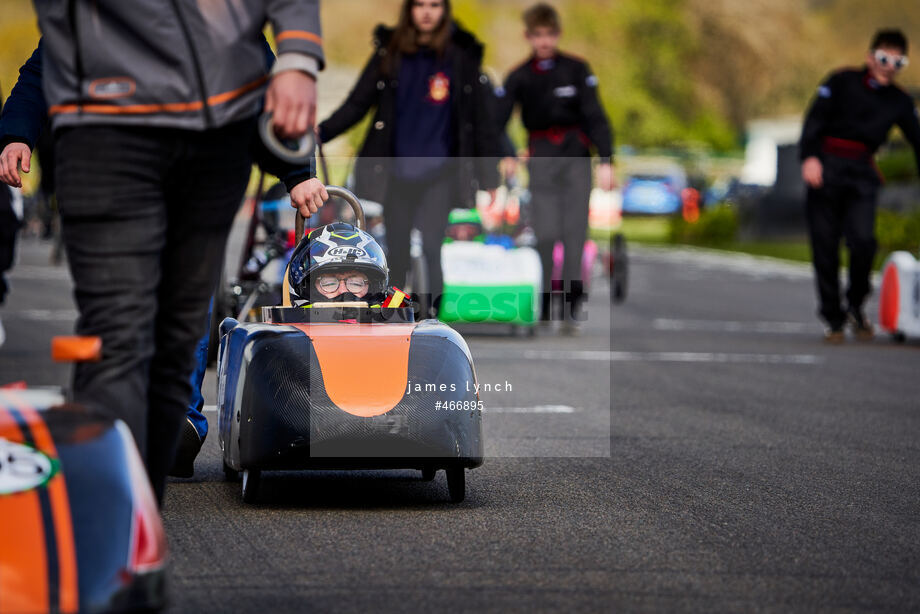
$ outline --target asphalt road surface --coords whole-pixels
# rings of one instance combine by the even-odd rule
[[[258,505],[242,504],[239,484],[224,482],[214,433],[206,442],[193,479],[170,483],[164,514],[172,554],[170,612],[563,611],[904,611],[920,609],[920,356],[918,342],[898,345],[886,339],[829,348],[822,341],[807,267],[696,252],[633,249],[630,297],[611,311],[603,285],[594,288],[582,337],[509,338],[502,329],[467,330],[480,381],[496,388],[483,394],[487,461],[468,474],[466,502],[450,505],[443,472],[430,484],[416,472],[267,473]],[[0,313],[9,336],[0,353],[0,383],[24,379],[32,385],[65,384],[68,370],[47,360],[49,337],[71,331],[74,314],[66,270],[47,266],[47,246],[29,238],[23,245],[10,300]],[[205,385],[207,402],[213,407],[216,380],[211,373]]]

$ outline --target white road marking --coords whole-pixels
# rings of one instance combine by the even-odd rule
[[[562,405],[545,405],[513,407],[493,407],[486,405],[483,411],[486,413],[533,413],[535,414],[548,413],[571,414],[581,410],[572,406]]]
[[[535,406],[507,407],[497,407],[485,406],[484,411],[487,413],[522,413],[545,414],[553,413],[564,414],[577,413],[581,409],[565,405],[537,405]],[[204,405],[202,411],[205,413],[214,413],[218,410],[216,405]]]
[[[4,314],[4,318],[9,317],[10,320],[24,320],[46,322],[58,321],[65,322],[70,322],[75,320],[79,314],[74,310],[58,310],[36,309],[28,309],[24,310],[15,311]]]
[[[690,363],[734,363],[757,364],[800,364],[811,365],[823,363],[823,358],[817,355],[803,354],[771,354],[737,353],[655,352],[648,353],[626,352],[610,352],[617,355],[613,360],[639,362],[667,362]]]
[[[696,320],[658,318],[653,321],[653,328],[657,330],[674,331],[734,332],[781,334],[798,333],[818,333],[821,329],[815,324],[798,322],[764,321],[745,322],[741,321]]]
[[[526,350],[520,353],[489,350],[472,351],[474,359],[489,359],[512,360],[522,358],[526,360],[576,360],[610,362],[718,363],[773,364],[821,364],[824,359],[820,356],[808,354],[771,354],[737,353],[685,352],[634,352],[593,350],[571,351],[545,350]]]
[[[12,280],[70,280],[69,269],[65,266],[49,266],[27,265],[17,265],[10,271],[9,275]]]

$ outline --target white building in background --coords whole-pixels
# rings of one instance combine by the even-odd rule
[[[795,145],[799,140],[802,128],[802,118],[798,116],[753,120],[748,123],[747,130],[747,143],[745,153],[745,161],[741,174],[740,180],[742,184],[770,187],[775,185],[777,178],[778,156],[778,147],[786,145]]]

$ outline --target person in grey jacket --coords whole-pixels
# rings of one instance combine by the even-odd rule
[[[318,0],[251,0],[235,3],[194,1],[34,0],[43,39],[43,87],[55,136],[56,180],[64,238],[79,314],[77,334],[102,337],[102,360],[76,366],[73,383],[74,400],[115,414],[128,424],[143,455],[158,501],[162,504],[167,473],[174,458],[190,392],[195,347],[218,275],[227,234],[251,174],[250,142],[255,136],[256,115],[264,97],[265,111],[272,112],[275,131],[283,138],[301,137],[315,121],[315,74],[323,68]],[[270,74],[266,69],[260,33],[267,22],[271,22],[280,55]],[[316,179],[300,183],[308,193],[300,210],[309,215],[329,197]]]

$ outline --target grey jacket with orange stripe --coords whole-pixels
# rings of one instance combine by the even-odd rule
[[[105,0],[34,0],[44,40],[44,90],[54,128],[90,124],[118,124],[159,126],[198,130],[221,126],[257,114],[268,78],[261,34],[266,21],[272,23],[280,59],[287,54],[304,54],[315,59],[318,70],[323,67],[318,0]]]

